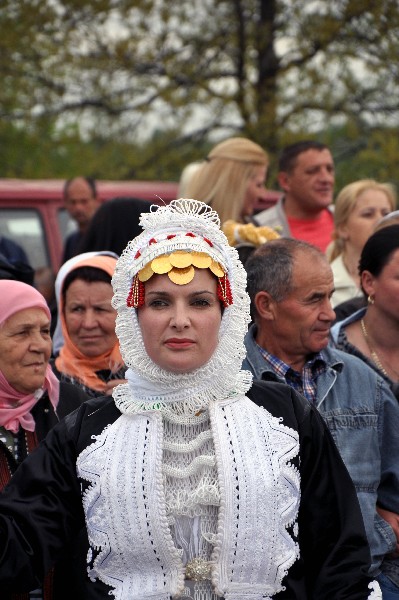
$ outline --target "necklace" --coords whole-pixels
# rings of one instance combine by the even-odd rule
[[[386,370],[383,366],[379,357],[375,350],[371,347],[370,340],[363,318],[360,320],[361,325],[361,329],[365,340],[370,351],[371,358],[378,368],[388,379],[392,379],[388,374]],[[399,373],[394,369],[387,363],[389,367],[392,372],[395,373],[395,377],[399,377]]]

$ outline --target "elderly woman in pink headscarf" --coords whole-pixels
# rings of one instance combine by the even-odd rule
[[[18,281],[0,280],[0,490],[6,485],[17,467],[38,444],[61,418],[79,406],[87,397],[79,388],[67,383],[60,383],[49,365],[51,350],[50,325],[50,312],[43,296],[31,286]],[[45,598],[53,597],[51,592]],[[49,585],[45,583],[47,593]]]

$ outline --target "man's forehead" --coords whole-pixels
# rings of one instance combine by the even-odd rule
[[[303,250],[300,250],[295,253],[292,268],[292,277],[293,287],[298,289],[306,285],[311,281],[321,280],[327,284],[330,280],[333,284],[333,273],[330,265],[325,257],[315,252]]]
[[[74,197],[81,197],[85,198],[90,197],[94,197],[93,192],[89,184],[83,179],[77,179],[72,181],[69,186],[66,195],[67,198]]]
[[[302,166],[329,164],[333,164],[333,159],[330,151],[326,148],[321,150],[315,149],[310,149],[306,150],[297,156],[297,159],[294,166]]]

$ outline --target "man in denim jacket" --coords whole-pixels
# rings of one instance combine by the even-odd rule
[[[332,434],[355,485],[371,549],[372,573],[380,583],[384,600],[399,598],[399,517],[396,513],[399,509],[399,405],[386,383],[360,359],[328,346],[331,325],[335,317],[330,301],[334,288],[332,271],[323,253],[305,242],[292,239],[278,239],[266,243],[254,253],[246,266],[248,273],[248,291],[251,298],[254,323],[246,336],[247,357],[242,365],[259,379],[288,383],[316,406],[323,416]]]

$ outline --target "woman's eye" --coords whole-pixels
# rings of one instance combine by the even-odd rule
[[[152,300],[149,305],[151,307],[156,307],[154,308],[160,307],[167,306],[167,302],[164,300],[160,300],[160,299],[158,300]]]
[[[29,332],[26,330],[20,330],[15,333],[16,336],[20,336],[22,337],[28,335]]]
[[[81,308],[83,307],[77,306],[73,307],[70,307],[69,311],[72,313],[75,313],[80,312],[84,309]]]
[[[208,300],[204,299],[199,299],[193,302],[195,303],[192,303],[196,306],[210,306],[210,302]]]

